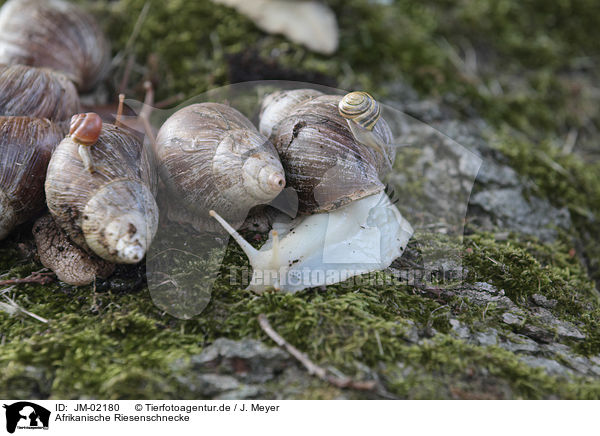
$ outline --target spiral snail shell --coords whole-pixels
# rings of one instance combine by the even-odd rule
[[[166,189],[166,195],[169,199],[169,219],[190,224],[198,230],[221,230],[208,216],[209,209],[216,210],[236,226],[242,223],[248,211],[256,205],[267,203],[277,196],[286,184],[284,172],[273,145],[257,131],[250,121],[234,108],[218,103],[202,103],[188,106],[176,112],[161,126],[156,139],[155,150],[161,179]]]
[[[76,5],[60,0],[8,0],[0,10],[0,64],[19,64],[49,68],[63,73],[83,91],[90,90],[108,71],[110,52],[108,42],[93,18]]]
[[[380,116],[380,107],[377,101],[368,93],[361,91],[357,91],[346,94],[340,101],[338,107],[341,116],[352,121],[362,128],[372,131]]]
[[[42,118],[46,118],[54,122],[60,123],[68,121],[72,114],[79,112],[79,96],[74,86],[64,75],[45,68],[37,68],[21,65],[0,65],[0,114],[8,116],[26,116]]]
[[[154,197],[157,181],[151,154],[142,144],[134,132],[105,123],[94,145],[86,148],[97,165],[95,173],[87,170],[85,160],[81,160],[79,149],[82,145],[68,135],[57,147],[49,163],[45,187],[48,208],[57,224],[76,245],[110,262],[119,263],[137,263],[142,259],[157,229],[158,210]]]
[[[343,97],[336,95],[326,95],[314,90],[296,90],[292,91],[281,91],[264,99],[261,112],[260,130],[273,142],[279,154],[289,186],[297,191],[300,213],[316,213],[334,210],[360,198],[383,191],[385,187],[379,178],[388,170],[395,155],[391,130],[385,121],[378,116],[380,111],[377,103],[368,106],[375,114],[361,114],[361,120],[368,120],[372,130],[366,135],[375,138],[376,147],[367,141],[357,139],[344,117],[339,113],[339,105],[345,105]]]
[[[69,134],[74,141],[85,146],[91,146],[97,142],[102,129],[102,120],[98,114],[92,112],[88,113],[84,113],[73,115],[70,126]]]
[[[47,166],[53,150],[63,137],[61,129],[55,124],[46,119],[23,117],[1,116],[0,122],[0,239],[4,238],[17,225],[25,222],[34,217],[44,206],[44,181]]]

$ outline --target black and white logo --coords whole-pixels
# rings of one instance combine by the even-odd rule
[[[7,405],[2,405],[6,410],[6,428],[9,433],[14,433],[16,429],[25,429],[29,430],[42,429],[48,429],[50,416],[51,412],[43,407],[31,402],[22,401]]]

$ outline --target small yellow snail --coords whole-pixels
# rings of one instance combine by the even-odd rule
[[[0,10],[0,64],[20,64],[47,68],[61,72],[74,82],[80,90],[85,91],[90,89],[108,72],[110,52],[108,43],[94,19],[76,5],[60,0],[8,0]]]
[[[273,145],[237,110],[229,106],[216,103],[203,103],[188,106],[176,112],[161,127],[156,138],[155,149],[161,179],[165,186],[164,198],[168,199],[168,215],[171,220],[190,224],[198,230],[221,230],[208,215],[209,209],[214,209],[237,227],[241,224],[252,207],[269,202],[281,192],[286,182],[284,172]]]
[[[80,158],[80,144],[74,140],[74,135],[68,136],[58,145],[49,163],[45,185],[45,190],[48,208],[55,222],[75,245],[111,263],[136,263],[142,260],[156,231],[158,222],[158,209],[154,198],[157,182],[156,172],[151,153],[132,131],[109,124],[103,124],[94,146],[86,149],[96,166],[97,171],[90,172],[85,161]],[[96,118],[88,114],[82,117],[74,117],[76,121],[80,119],[87,120]],[[91,137],[92,141],[97,131],[93,130]],[[84,133],[76,128],[74,134]]]
[[[292,220],[281,215],[275,223],[268,241],[258,251],[246,242],[224,218],[214,211],[210,213],[237,241],[248,257],[254,272],[249,288],[259,293],[271,287],[292,293],[310,287],[332,284],[356,275],[387,268],[404,250],[413,230],[384,192],[384,186],[379,177],[388,169],[395,156],[392,133],[385,120],[381,119],[377,102],[356,101],[357,94],[353,93],[345,97],[326,95],[314,90],[279,91],[265,98],[261,112],[260,130],[274,143],[286,173],[288,183],[298,194],[300,216]],[[354,136],[354,123],[363,136]],[[366,99],[373,99],[365,93],[357,96]]]
[[[31,219],[44,208],[44,181],[47,166],[53,150],[63,137],[61,129],[55,124],[46,119],[26,117],[0,117],[0,240],[4,238],[15,226]]]
[[[339,102],[338,109],[341,116],[346,119],[351,132],[356,140],[364,145],[371,147],[384,156],[391,166],[392,162],[389,159],[385,141],[381,136],[373,133],[375,127],[380,118],[380,107],[378,103],[372,96],[365,92],[361,91],[356,91],[345,95]]]

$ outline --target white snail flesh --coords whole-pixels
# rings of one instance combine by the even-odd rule
[[[247,255],[253,270],[252,278],[248,289],[258,293],[271,289],[289,292],[296,292],[307,288],[334,284],[354,276],[387,268],[404,250],[408,241],[413,233],[413,229],[391,202],[384,192],[360,199],[332,212],[303,216],[285,223],[275,223],[268,240],[259,250],[255,249],[217,214],[212,214],[235,239]]]

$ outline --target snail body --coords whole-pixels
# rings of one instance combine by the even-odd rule
[[[26,117],[4,117],[0,118],[0,240],[2,239],[17,225],[23,223],[34,217],[44,206],[44,182],[47,166],[53,150],[63,137],[62,130],[55,124],[46,119]]]
[[[187,223],[199,230],[211,230],[218,229],[209,218],[208,211],[214,209],[236,226],[242,223],[248,211],[256,205],[267,203],[277,196],[285,186],[284,172],[273,145],[238,111],[226,105],[215,103],[202,103],[188,106],[176,112],[163,124],[156,138],[155,150],[161,180],[169,198],[169,219]]]
[[[97,278],[107,278],[115,270],[115,265],[87,252],[73,243],[56,223],[50,214],[46,213],[34,223],[32,231],[37,248],[37,253],[42,264],[56,273],[59,280],[76,286],[89,284]]]
[[[268,240],[259,250],[255,249],[224,220],[215,213],[213,217],[231,234],[246,254],[253,269],[253,274],[248,289],[260,293],[271,288],[287,292],[296,292],[306,288],[333,284],[357,275],[383,269],[389,266],[391,262],[402,254],[413,232],[411,225],[406,221],[384,192],[365,197],[328,213],[322,213],[302,216],[293,220],[286,220],[274,223]]]
[[[91,89],[108,71],[110,52],[108,42],[93,18],[76,5],[60,0],[8,0],[0,10],[0,64],[18,64],[49,68],[63,73],[76,84],[79,90],[84,91]]]
[[[245,252],[253,269],[253,275],[248,289],[258,292],[271,288],[288,292],[295,292],[306,288],[336,283],[356,275],[387,268],[403,251],[414,230],[383,191],[385,187],[379,179],[389,168],[394,156],[393,136],[385,120],[380,118],[380,110],[376,102],[368,102],[368,107],[346,107],[347,99],[352,104],[355,97],[326,95],[311,90],[282,91],[264,100],[260,128],[273,142],[280,156],[289,185],[297,191],[300,215],[293,219],[280,216],[274,224],[268,240],[259,250],[253,249],[216,211],[210,213],[234,238]],[[353,133],[354,127],[365,134],[357,138]]]
[[[156,188],[156,174],[151,155],[133,132],[109,124],[104,124],[96,142],[88,150],[97,166],[97,171],[91,173],[79,155],[80,144],[68,135],[57,147],[49,163],[45,187],[48,208],[57,224],[75,244],[107,261],[115,263],[137,263],[142,259],[156,231],[158,222],[158,209],[154,199]]]

